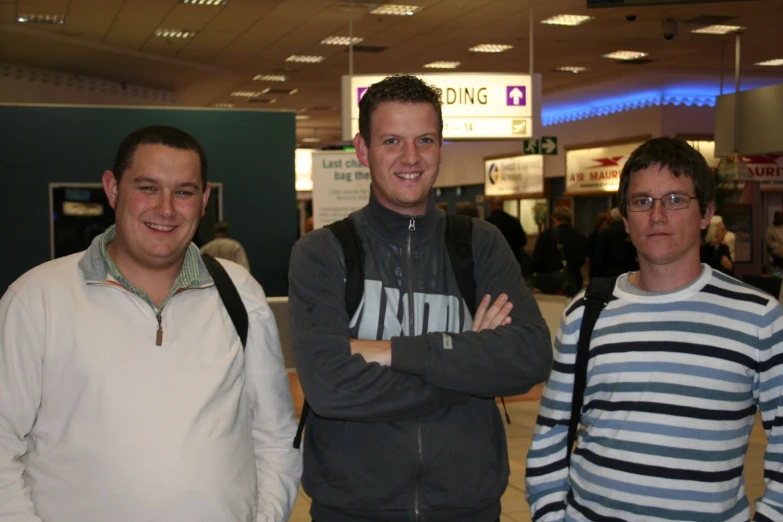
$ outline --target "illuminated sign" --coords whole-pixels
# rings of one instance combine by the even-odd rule
[[[633,143],[613,146],[585,149],[570,150],[566,154],[566,192],[570,194],[603,192],[612,193],[617,192],[619,185],[620,174],[625,163],[630,155],[641,143]]]
[[[494,158],[488,158],[484,160],[485,178],[485,196],[526,195],[540,195],[544,193],[544,168],[543,155],[525,155],[512,157]]]
[[[438,73],[415,75],[441,91],[443,122],[443,138],[448,139],[525,138],[533,135],[533,114],[540,112],[535,92],[540,77],[520,74]],[[384,79],[386,75],[367,75],[363,76],[344,76],[342,86],[343,116],[343,139],[351,139],[358,132],[359,102],[369,86]]]

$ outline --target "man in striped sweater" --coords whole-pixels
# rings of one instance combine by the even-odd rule
[[[555,362],[542,401],[527,464],[526,491],[533,521],[749,521],[751,509],[744,490],[743,463],[757,407],[769,442],[765,458],[766,493],[756,503],[755,522],[783,521],[783,314],[777,300],[699,262],[700,232],[707,227],[714,212],[715,181],[702,155],[679,139],[659,138],[648,141],[632,153],[620,176],[619,200],[625,226],[638,252],[640,270],[620,276],[614,287],[613,297],[598,319],[591,339],[580,434],[569,465],[566,457],[567,431],[571,416],[575,355],[584,308],[584,295],[579,293],[564,314],[555,343]]]

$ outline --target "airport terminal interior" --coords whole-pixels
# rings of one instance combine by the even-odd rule
[[[128,132],[145,125],[164,124],[181,128],[200,140],[209,159],[212,194],[194,241],[199,245],[211,240],[214,223],[225,219],[247,252],[251,274],[262,284],[277,318],[292,391],[298,412],[304,399],[290,352],[287,273],[292,246],[302,235],[340,219],[367,203],[370,189],[369,170],[357,161],[352,140],[358,129],[358,103],[368,86],[390,74],[415,74],[441,90],[443,105],[443,159],[434,189],[435,204],[449,214],[465,210],[482,219],[489,216],[491,201],[519,220],[527,238],[520,261],[529,284],[535,286],[529,266],[538,236],[553,226],[554,209],[566,209],[575,229],[589,237],[617,204],[619,174],[631,151],[647,139],[660,136],[681,137],[702,153],[718,179],[717,212],[731,243],[732,275],[783,300],[783,260],[778,267],[767,238],[776,213],[783,213],[783,0],[403,0],[274,0],[0,0],[0,175],[4,184],[0,205],[6,236],[0,283],[3,291],[22,274],[45,261],[81,251],[115,220],[100,182],[102,173],[112,165],[117,145]],[[529,522],[530,514],[524,495],[524,467],[542,390],[541,386],[506,402],[512,423],[506,426],[512,476],[503,500],[502,522]],[[748,451],[746,486],[751,502],[763,492],[764,433],[757,421]],[[569,298],[535,288],[535,296],[554,338]],[[302,490],[291,521],[309,522],[309,500]],[[585,285],[595,267],[586,260],[579,273]]]

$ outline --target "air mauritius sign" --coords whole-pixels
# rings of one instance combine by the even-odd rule
[[[566,154],[566,193],[571,194],[604,192],[609,193],[615,193],[619,186],[620,173],[631,152],[641,144],[639,143],[633,143],[613,146],[585,149],[570,150]]]
[[[421,79],[441,90],[443,121],[443,134],[446,139],[526,138],[533,135],[533,121],[540,116],[540,98],[536,93],[540,92],[540,76],[513,74],[442,73],[438,74],[416,74]],[[373,76],[344,76],[342,84],[343,118],[343,139],[351,139],[358,130],[359,103],[369,86],[383,79],[385,75]]]
[[[778,185],[783,184],[783,154],[766,154],[764,155],[742,156],[743,161],[745,162],[753,174],[756,181],[762,184],[771,184]]]

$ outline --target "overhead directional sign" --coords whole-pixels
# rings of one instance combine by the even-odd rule
[[[540,75],[485,73],[426,73],[415,75],[441,91],[443,126],[443,137],[447,139],[527,138],[533,135],[534,119],[540,116]],[[359,103],[368,87],[384,79],[386,75],[357,75],[343,77],[342,84],[343,124],[343,139],[351,139],[358,131]]]
[[[556,155],[558,154],[558,145],[556,137],[546,136],[539,139],[532,138],[523,140],[523,154],[529,154]]]
[[[540,139],[540,149],[542,154],[547,155],[558,155],[558,144],[557,137],[545,136]]]

